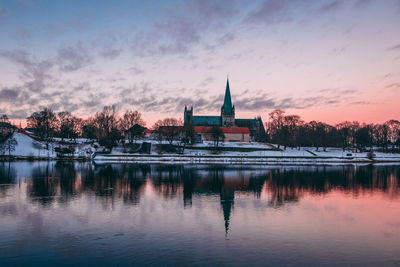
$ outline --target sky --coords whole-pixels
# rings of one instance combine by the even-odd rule
[[[27,0],[0,0],[0,113],[19,120],[44,107],[51,107],[55,112],[70,111],[74,115],[86,118],[101,110],[106,105],[115,105],[120,115],[127,110],[139,110],[150,127],[156,120],[168,117],[183,118],[184,105],[193,106],[195,115],[219,115],[228,75],[237,118],[250,118],[261,116],[266,122],[270,111],[281,108],[288,114],[299,114],[305,121],[318,120],[333,124],[346,120],[379,123],[392,119],[400,119],[400,0],[373,1],[369,0],[268,0],[250,1],[194,0],[190,1],[170,0],[157,1],[131,0],[104,1],[100,0],[61,1]]]

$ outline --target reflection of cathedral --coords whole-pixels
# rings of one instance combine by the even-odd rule
[[[220,196],[221,198],[221,205],[223,212],[225,224],[225,230],[226,234],[228,234],[230,219],[231,213],[233,209],[234,203],[234,188],[226,188],[222,187],[221,190]]]
[[[150,188],[161,202],[165,199],[183,198],[183,207],[190,208],[193,204],[193,196],[219,197],[219,207],[222,214],[219,218],[223,218],[225,231],[228,233],[234,205],[235,194],[246,192],[258,199],[262,194],[268,197],[268,207],[278,207],[289,203],[299,201],[305,194],[324,194],[336,189],[357,194],[364,191],[372,192],[375,190],[393,196],[398,196],[400,191],[400,181],[397,174],[393,180],[394,166],[379,167],[379,171],[368,166],[354,168],[350,166],[315,167],[311,168],[302,167],[298,169],[286,168],[272,168],[256,170],[217,166],[198,166],[194,167],[179,165],[137,165],[127,164],[94,166],[89,163],[56,162],[35,164],[31,169],[30,179],[24,179],[29,200],[48,207],[55,202],[68,202],[80,195],[95,195],[97,200],[101,201],[105,208],[111,208],[117,203],[116,199],[122,199],[124,205],[134,205],[141,206],[140,202],[146,190]],[[4,163],[0,163],[0,184],[12,184],[22,179],[15,168]],[[8,187],[0,186],[0,195]]]
[[[227,79],[224,101],[222,106],[220,116],[193,116],[193,106],[189,109],[185,105],[184,116],[184,125],[193,125],[198,139],[205,140],[210,140],[212,133],[211,131],[213,126],[219,126],[224,134],[225,136],[225,141],[240,141],[244,142],[253,141],[263,141],[262,139],[265,135],[265,131],[261,117],[259,117],[252,119],[235,119],[235,107],[232,103],[229,82]]]

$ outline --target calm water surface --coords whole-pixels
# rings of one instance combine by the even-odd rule
[[[89,163],[53,162],[15,162],[0,164],[0,266],[15,265],[127,265],[204,265],[211,266],[254,265],[262,266],[285,265],[321,265],[400,266],[400,166],[393,165],[367,166],[282,166],[273,167],[182,165],[146,165],[128,164],[94,165]]]

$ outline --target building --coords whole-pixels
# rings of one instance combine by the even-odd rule
[[[221,130],[224,135],[224,139],[225,141],[236,142],[250,142],[250,132],[248,128],[246,127],[221,127]],[[213,126],[194,126],[194,131],[196,135],[196,140],[209,141],[214,141],[213,132]]]
[[[232,103],[229,83],[229,79],[227,81],[223,105],[221,107],[220,116],[193,116],[193,106],[189,109],[185,105],[184,116],[184,125],[193,125],[197,140],[207,141],[212,139],[212,127],[216,126],[220,127],[225,136],[225,141],[236,141],[240,142],[259,141],[264,141],[265,135],[265,131],[262,120],[260,116],[253,119],[235,119],[235,107]]]

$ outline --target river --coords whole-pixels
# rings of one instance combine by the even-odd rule
[[[87,162],[43,162],[0,162],[0,266],[31,265],[54,266],[86,265],[91,266],[105,265],[212,266],[244,266],[309,265],[400,266],[400,165],[277,166],[221,165],[109,164],[97,165]]]

